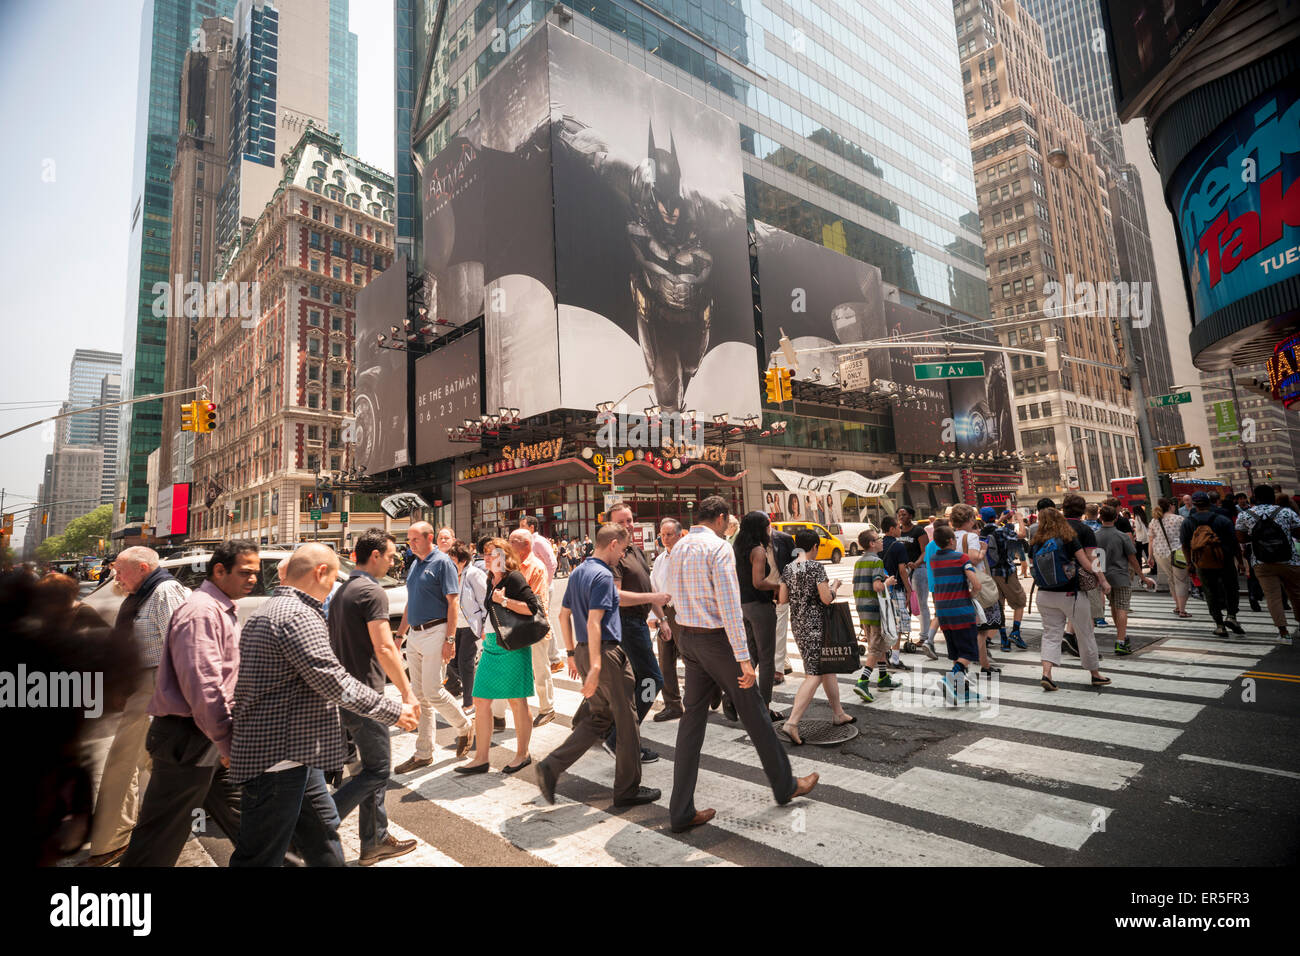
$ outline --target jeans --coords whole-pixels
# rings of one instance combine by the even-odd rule
[[[340,821],[354,809],[359,807],[359,827],[360,843],[362,851],[381,845],[388,836],[385,797],[391,766],[391,737],[387,726],[347,710],[339,710],[344,728],[350,733],[359,753],[362,767],[361,772],[349,780],[332,795]]]
[[[919,606],[920,640],[933,645],[933,639],[930,633],[930,619],[928,573],[928,567],[923,563],[911,571],[911,582],[913,590],[917,593]]]
[[[643,719],[663,687],[664,680],[657,660],[653,643],[646,620],[624,616],[621,620],[622,639],[621,646],[631,666],[634,679],[634,699],[638,726]],[[616,748],[616,728],[611,730],[607,739],[611,747]]]
[[[245,782],[242,793],[240,830],[230,867],[280,867],[291,840],[308,866],[344,866],[344,856],[338,833],[339,819],[334,800],[328,791],[323,770],[300,766],[276,772],[265,772]]]
[[[462,687],[463,709],[473,705],[472,691],[478,655],[478,643],[473,631],[468,628],[458,628],[456,634],[456,653],[454,658]]]

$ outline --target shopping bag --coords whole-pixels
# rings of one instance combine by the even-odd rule
[[[848,602],[837,602],[824,606],[823,635],[819,673],[851,673],[861,668],[860,651],[853,625]]]
[[[887,587],[885,593],[881,596],[880,605],[880,627],[882,636],[887,645],[892,645],[898,638],[898,617],[894,602],[893,588]]]
[[[920,617],[920,605],[917,591],[914,589],[909,592],[909,607],[911,615]]]

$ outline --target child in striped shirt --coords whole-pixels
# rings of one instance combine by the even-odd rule
[[[881,626],[880,596],[886,594],[888,587],[896,584],[896,579],[886,572],[881,555],[883,543],[873,530],[862,531],[858,540],[863,554],[854,565],[853,593],[867,646],[867,655],[863,670],[853,690],[866,703],[873,702],[870,679],[874,664],[881,667],[876,686],[878,690],[890,690],[902,685],[892,679],[885,667],[890,643],[882,636]]]

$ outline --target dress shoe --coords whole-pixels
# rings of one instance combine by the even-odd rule
[[[363,850],[359,861],[361,866],[369,866],[386,859],[397,857],[413,851],[419,842],[415,839],[403,840],[399,841],[390,834],[383,842],[376,846]]]
[[[540,727],[554,720],[556,715],[554,710],[538,712],[532,722],[533,727]]]
[[[621,807],[640,805],[652,803],[660,799],[662,792],[658,789],[639,786],[632,796],[614,800],[614,806]]]
[[[675,833],[681,833],[694,827],[706,824],[713,819],[716,814],[714,809],[699,810],[690,821],[681,825],[673,825],[670,829]]]
[[[493,731],[505,729],[506,725],[506,721],[505,717],[497,717],[493,716]]]
[[[553,772],[548,768],[545,759],[536,766],[535,777],[543,798],[548,804],[555,804],[555,792],[556,778]]]
[[[819,774],[814,773],[807,776],[796,779],[797,787],[793,794],[791,799],[807,795],[816,785],[819,779]]]
[[[456,737],[456,749],[455,753],[457,760],[463,757],[474,747],[474,734],[472,729],[468,734]]]
[[[418,758],[413,756],[393,769],[393,774],[405,774],[424,767],[430,766],[433,762],[432,758]]]
[[[739,721],[738,714],[729,696],[723,698],[722,705],[723,715],[730,721],[735,722]]]
[[[652,720],[655,722],[664,722],[679,719],[684,715],[684,711],[679,708],[666,708],[655,714]]]
[[[123,844],[121,847],[103,854],[88,857],[86,860],[82,861],[79,865],[85,867],[102,867],[109,866],[119,861],[126,852],[128,844]]]
[[[1249,600],[1249,606],[1253,612],[1261,612],[1261,606],[1259,601],[1253,598]]]
[[[453,771],[457,773],[469,775],[487,773],[490,769],[490,764],[486,762],[485,763],[476,765],[463,765],[454,767]]]

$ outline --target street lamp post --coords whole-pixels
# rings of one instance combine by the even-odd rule
[[[1133,339],[1130,324],[1126,321],[1119,321],[1126,366],[1130,369],[1130,388],[1135,406],[1139,439],[1145,464],[1149,495],[1149,502],[1155,502],[1160,497],[1159,470],[1147,416],[1146,399],[1136,354],[1133,347]],[[1085,181],[1080,173],[1071,162],[1068,152],[1064,149],[1059,148],[1050,151],[1045,158],[1049,165],[1056,169],[1067,169],[1076,177],[1085,195],[1091,196]],[[1100,201],[1095,199],[1099,223],[1104,223]]]
[[[631,395],[642,389],[654,389],[653,383],[647,383],[633,387],[617,400],[599,405],[597,409],[608,413],[611,417],[611,424],[616,420],[617,413],[615,409]],[[615,452],[617,437],[617,430],[612,428],[610,434],[610,491],[611,499],[616,493],[615,477],[613,460]]]

